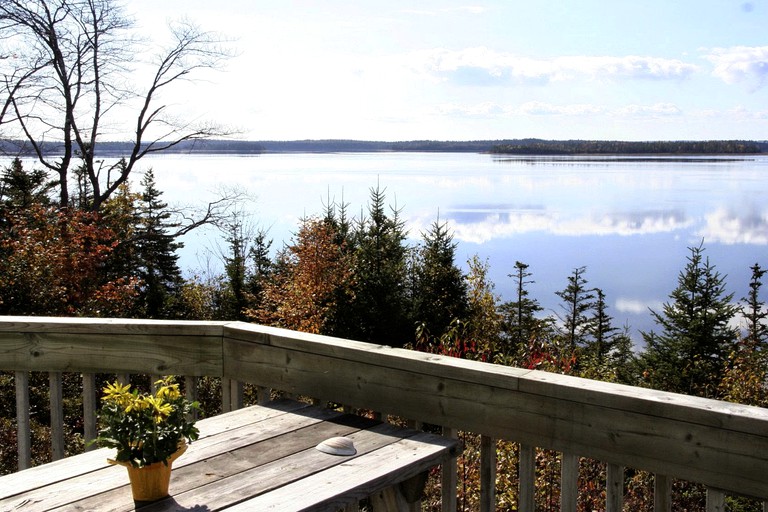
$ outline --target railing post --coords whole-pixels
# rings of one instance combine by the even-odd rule
[[[621,512],[623,508],[624,482],[624,467],[608,463],[606,471],[606,512]]]
[[[672,508],[671,498],[672,482],[670,477],[664,475],[654,474],[654,512],[671,512]]]
[[[65,454],[64,420],[63,409],[63,397],[62,372],[50,372],[49,377],[50,412],[51,434],[51,446],[52,460],[58,460],[63,458]]]
[[[97,429],[97,402],[96,375],[92,373],[84,373],[82,376],[83,385],[82,389],[85,450],[88,451],[95,449],[97,447],[90,442],[96,438],[98,434]]]
[[[441,486],[442,512],[455,512],[457,508],[457,487],[458,483],[457,466],[457,461],[455,457],[452,457],[443,463],[441,470]],[[452,439],[457,439],[458,435],[456,429],[447,427],[442,427],[442,436]]]
[[[480,455],[480,512],[491,512],[495,511],[495,492],[496,470],[496,446],[495,439],[487,436],[481,436]]]
[[[561,512],[576,512],[577,509],[578,495],[579,457],[571,453],[563,452],[561,466]]]
[[[29,373],[25,371],[16,371],[14,379],[15,384],[16,398],[17,436],[18,466],[19,470],[27,469],[32,466],[31,459],[31,435],[30,412],[29,381]]]
[[[706,512],[725,512],[725,493],[720,490],[711,488],[707,488],[706,497]]]
[[[520,444],[519,465],[519,489],[518,508],[520,512],[534,512],[535,508],[535,447],[525,444]]]

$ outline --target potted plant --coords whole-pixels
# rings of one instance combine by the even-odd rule
[[[102,404],[99,415],[100,429],[96,442],[101,446],[117,449],[115,459],[108,459],[108,463],[124,465],[128,470],[134,500],[138,502],[154,501],[167,497],[172,463],[187,449],[187,443],[196,440],[199,434],[194,422],[190,420],[190,413],[199,407],[198,402],[190,402],[182,395],[172,376],[155,382],[156,393],[141,393],[117,382],[109,384],[103,389]]]

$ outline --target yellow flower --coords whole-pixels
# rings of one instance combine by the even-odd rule
[[[126,413],[130,413],[132,411],[142,411],[148,408],[151,405],[147,402],[147,398],[143,396],[132,397],[132,398],[127,404],[125,410]]]
[[[147,405],[153,408],[153,414],[157,423],[161,422],[173,412],[173,406],[169,403],[165,402],[162,398],[148,396],[145,399]]]
[[[159,398],[171,401],[178,399],[181,395],[179,389],[178,384],[171,384],[169,385],[165,385],[159,388],[156,394],[157,398]]]
[[[115,403],[122,406],[126,406],[132,395],[130,392],[130,384],[123,385],[117,382],[109,384],[103,389],[104,396],[102,397],[102,401],[107,401]]]

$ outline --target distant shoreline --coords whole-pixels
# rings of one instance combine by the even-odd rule
[[[345,153],[368,152],[436,152],[489,153],[499,155],[546,156],[623,156],[742,155],[768,153],[768,141],[730,140],[690,141],[612,141],[521,139],[497,140],[452,141],[418,140],[393,142],[332,139],[328,140],[259,141],[213,140],[184,142],[162,152],[162,154],[228,154],[233,155],[285,153]],[[125,155],[133,148],[130,142],[107,142],[98,143],[97,154],[102,157],[117,157]],[[21,141],[0,141],[0,154],[7,156],[34,156]],[[62,153],[60,144],[48,143],[45,148],[48,154]]]

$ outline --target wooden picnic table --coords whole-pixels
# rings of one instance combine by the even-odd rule
[[[199,421],[200,436],[174,464],[168,499],[141,507],[142,511],[261,511],[338,510],[368,497],[378,510],[409,510],[407,503],[419,499],[425,475],[429,469],[455,456],[460,448],[456,440],[293,401],[281,400],[264,405],[253,406]],[[0,510],[27,511],[71,510],[94,511],[129,511],[138,508],[133,501],[125,468],[106,463],[115,450],[100,449],[0,477]],[[321,441],[338,436],[351,438],[358,453],[348,456],[330,455],[315,448]]]

